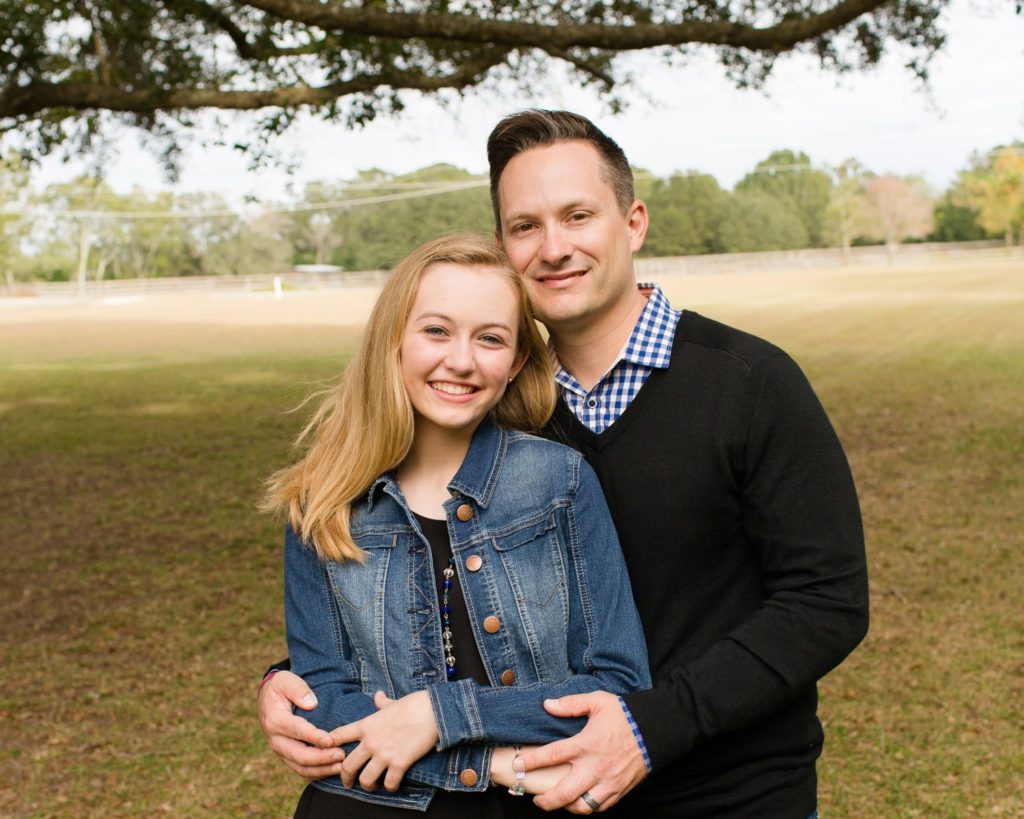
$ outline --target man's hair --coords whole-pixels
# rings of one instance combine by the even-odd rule
[[[627,213],[635,198],[632,170],[626,157],[620,146],[583,116],[566,111],[529,109],[504,117],[491,132],[487,146],[490,175],[490,193],[497,231],[501,233],[501,220],[498,191],[499,183],[506,166],[516,155],[531,149],[561,142],[582,141],[591,144],[598,152],[602,161],[602,180],[611,185],[622,214]]]

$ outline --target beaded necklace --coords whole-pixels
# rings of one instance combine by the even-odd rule
[[[450,601],[450,593],[455,573],[455,564],[454,557],[449,557],[447,567],[443,570],[442,593],[440,608],[443,628],[442,634],[445,656],[447,678],[452,679],[456,673],[456,659],[453,652],[452,633],[450,626],[450,616],[451,612]]]

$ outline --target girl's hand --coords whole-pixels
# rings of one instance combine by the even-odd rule
[[[418,691],[393,701],[379,690],[373,699],[378,711],[358,721],[335,729],[330,734],[338,746],[353,742],[359,743],[347,756],[341,767],[340,777],[345,787],[352,787],[356,781],[366,790],[375,790],[382,775],[384,787],[390,791],[397,790],[405,773],[412,764],[434,748],[439,737],[428,692]]]
[[[565,763],[529,771],[522,782],[527,792],[531,794],[543,794],[557,783],[567,774],[571,771],[571,764]],[[516,782],[514,765],[515,757],[515,749],[508,747],[499,747],[494,750],[491,761],[490,777],[492,781],[509,788]],[[538,746],[523,746],[522,752]]]

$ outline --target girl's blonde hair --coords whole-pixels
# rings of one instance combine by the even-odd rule
[[[478,234],[451,234],[426,243],[400,262],[383,287],[367,325],[361,345],[335,387],[330,390],[296,441],[296,447],[313,438],[304,458],[271,476],[262,506],[263,510],[286,513],[293,529],[327,561],[362,560],[363,554],[350,534],[351,507],[379,475],[398,466],[410,450],[414,435],[413,410],[400,372],[400,351],[404,331],[423,275],[432,265],[440,263],[492,267],[512,285],[520,302],[516,361],[526,359],[523,367],[490,414],[497,425],[532,432],[539,431],[553,412],[556,396],[549,355],[532,314],[522,281],[494,241]]]

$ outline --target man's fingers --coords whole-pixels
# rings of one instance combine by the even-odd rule
[[[313,748],[302,742],[278,736],[271,739],[269,743],[270,747],[288,767],[306,779],[319,779],[339,773],[341,764],[345,757],[344,749],[337,748]]]
[[[545,810],[553,810],[565,807],[571,808],[572,804],[577,801],[582,793],[595,787],[597,783],[593,778],[589,777],[574,769],[551,788],[543,794],[535,797],[534,801],[537,806]]]
[[[336,744],[329,733],[318,728],[303,718],[288,713],[269,718],[264,728],[273,747],[275,737],[283,737],[297,740],[322,749],[330,749]]]
[[[572,760],[577,752],[575,737],[561,740],[522,752],[519,757],[523,770],[529,771],[544,767],[548,767]]]
[[[305,710],[310,710],[317,706],[317,698],[310,688],[300,676],[287,671],[281,671],[274,674],[272,678],[265,683],[264,688],[268,688],[272,692],[286,699],[291,703]]]
[[[599,705],[599,701],[594,693],[569,695],[556,699],[549,699],[544,701],[543,705],[546,711],[553,716],[566,717],[577,717],[589,715],[595,706]]]
[[[395,701],[390,698],[382,691],[377,691],[374,696],[374,705],[378,710],[382,709],[395,702]]]

